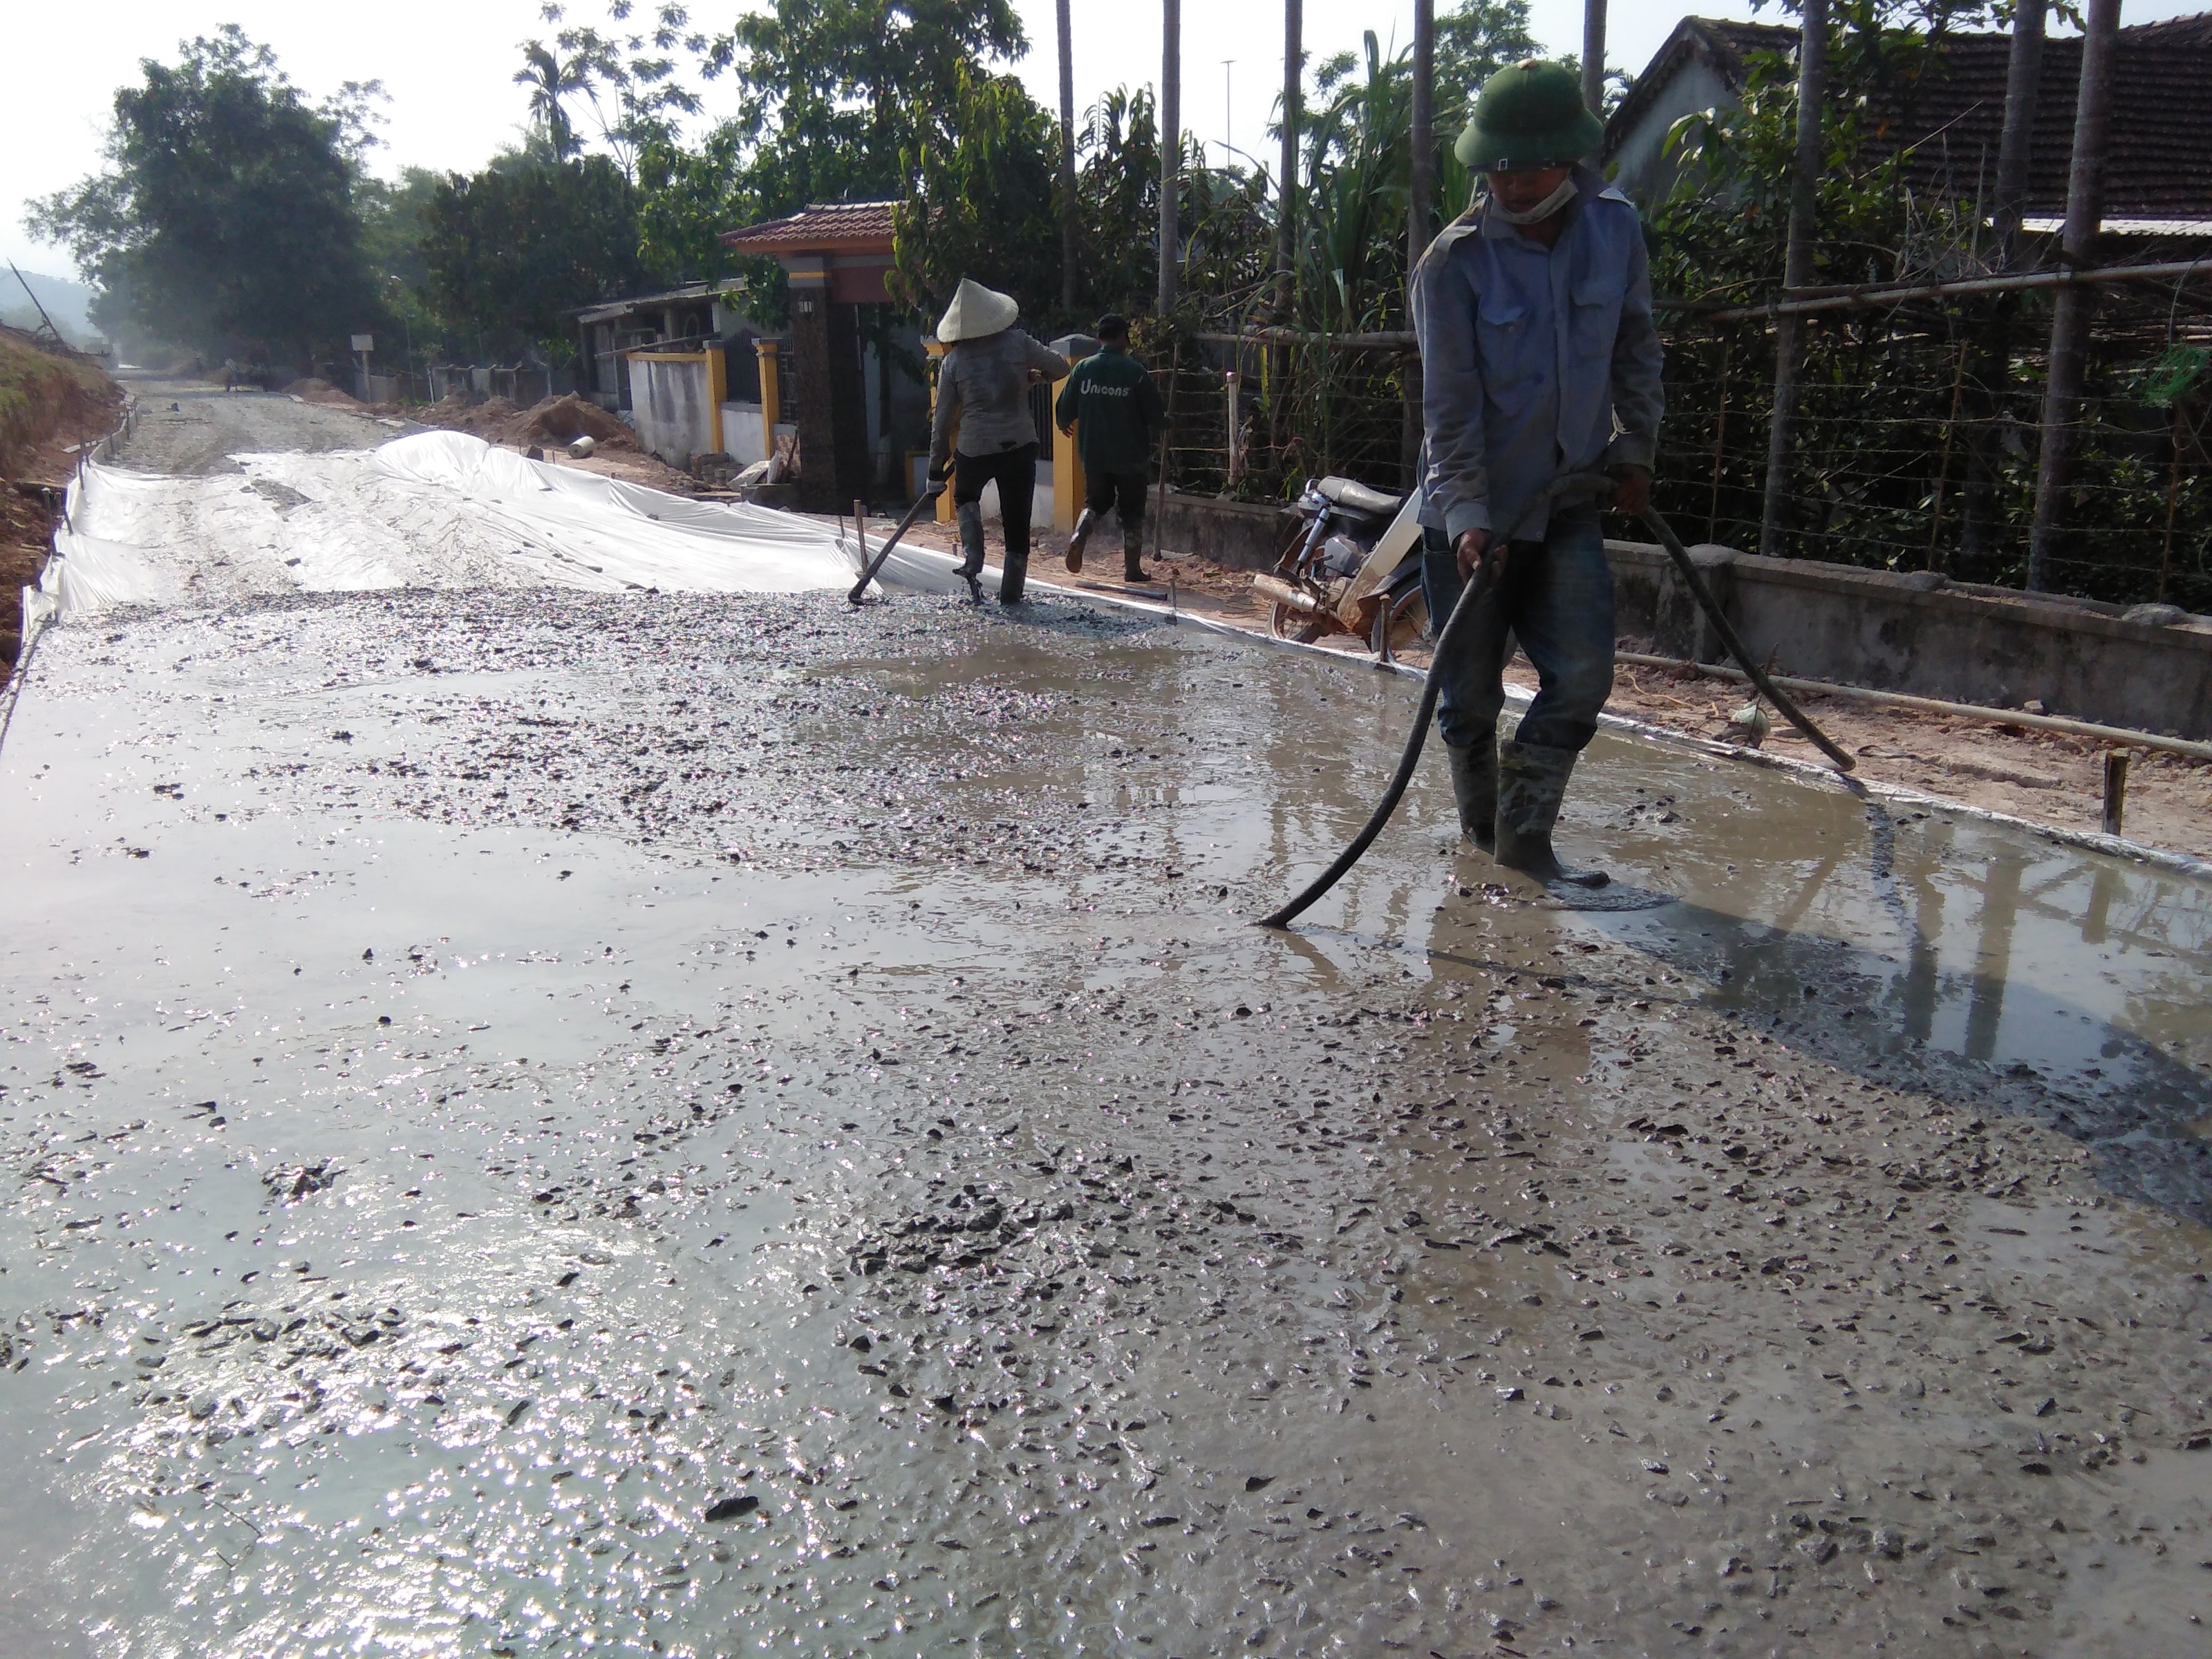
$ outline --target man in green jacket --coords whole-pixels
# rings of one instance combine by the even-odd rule
[[[1128,325],[1120,314],[1108,313],[1096,325],[1101,349],[1077,363],[1060,392],[1055,407],[1055,420],[1062,433],[1074,432],[1087,481],[1085,507],[1068,544],[1066,558],[1068,571],[1080,572],[1083,551],[1100,514],[1117,511],[1122,531],[1125,582],[1148,580],[1139,562],[1149,462],[1155,435],[1166,426],[1161,399],[1146,368],[1127,354]]]

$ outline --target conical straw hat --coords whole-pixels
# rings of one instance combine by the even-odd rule
[[[937,329],[937,339],[947,344],[993,336],[1012,325],[1018,315],[1018,305],[1011,296],[984,287],[963,276]]]

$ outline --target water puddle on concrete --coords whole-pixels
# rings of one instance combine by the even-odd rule
[[[6,1618],[52,1653],[1565,1653],[1601,1644],[1711,1652],[2069,1650],[2130,1625],[2130,1652],[2202,1651],[2206,1292],[2205,894],[2189,884],[1989,825],[1886,813],[1763,772],[1605,739],[1583,771],[1564,839],[1666,904],[1627,913],[1547,910],[1451,845],[1440,768],[1345,889],[1289,937],[1249,926],[1355,829],[1392,763],[1413,697],[1401,681],[1054,604],[1020,623],[956,605],[409,595],[120,621],[48,636],[0,761],[0,1403]]]

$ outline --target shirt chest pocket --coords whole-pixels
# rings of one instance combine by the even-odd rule
[[[1484,295],[1477,308],[1477,335],[1486,386],[1494,398],[1522,392],[1542,374],[1547,353],[1542,331],[1534,326],[1534,309],[1524,301],[1509,295]]]
[[[1571,345],[1577,354],[1593,352],[1609,359],[1625,296],[1625,285],[1616,274],[1597,274],[1584,276],[1571,288]]]

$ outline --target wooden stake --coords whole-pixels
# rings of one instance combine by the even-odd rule
[[[2118,837],[2123,834],[2126,789],[2130,756],[2128,750],[2114,750],[2107,752],[2104,757],[2103,777],[2102,830],[2106,835]]]

